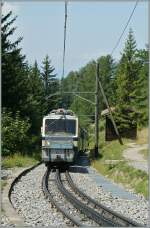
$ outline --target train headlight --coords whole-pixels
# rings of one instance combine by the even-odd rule
[[[45,142],[45,146],[50,146],[50,141],[46,140]]]
[[[50,145],[50,141],[46,140],[42,140],[42,146],[45,147],[49,147]]]

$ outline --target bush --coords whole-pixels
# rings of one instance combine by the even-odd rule
[[[14,154],[14,155],[6,157],[2,160],[2,167],[6,168],[4,169],[8,168],[12,168],[17,166],[18,167],[24,167],[33,165],[38,162],[38,160],[34,158],[30,157],[26,155],[24,156],[20,154]]]
[[[28,139],[27,133],[30,127],[29,121],[21,119],[19,112],[18,113],[17,111],[15,116],[12,116],[12,113],[5,110],[4,110],[2,114],[2,155],[4,156],[11,155],[17,152],[19,152],[23,153],[25,149]]]

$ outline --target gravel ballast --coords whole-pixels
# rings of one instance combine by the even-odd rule
[[[137,199],[135,200],[130,200],[122,199],[118,197],[113,197],[109,189],[108,189],[107,193],[102,187],[97,185],[88,174],[80,173],[70,173],[73,180],[76,185],[85,193],[100,203],[113,210],[119,213],[128,218],[130,218],[136,222],[142,224],[146,225],[148,222],[148,201],[147,201],[142,197],[136,195]]]
[[[30,226],[52,226],[57,227],[64,226],[68,225],[68,220],[64,218],[62,214],[55,209],[45,197],[43,193],[41,185],[43,176],[46,170],[45,164],[42,164],[21,178],[21,179],[14,187],[11,197],[12,202],[17,211],[24,219],[25,225]],[[88,173],[76,173],[70,172],[71,176],[74,181],[78,187],[91,197],[101,203],[117,212],[122,214],[127,217],[128,217],[137,222],[146,225],[148,218],[148,202],[143,198],[138,197],[138,201],[136,200],[127,200],[115,197],[112,196],[111,192],[107,191],[107,192],[102,189],[104,188],[98,186]]]
[[[48,200],[46,200],[42,191],[42,185],[41,187],[42,179],[42,178],[46,170],[46,169],[45,165],[40,165],[26,175],[22,177],[20,181],[16,184],[13,191],[11,195],[11,199],[13,204],[17,211],[22,217],[23,215],[25,225],[32,226],[60,226],[65,225],[64,219],[61,213],[58,213],[55,208],[52,208],[51,205]]]
[[[11,223],[8,218],[5,214],[1,214],[1,226],[4,227],[9,227],[7,226],[11,227],[15,227],[14,224]]]

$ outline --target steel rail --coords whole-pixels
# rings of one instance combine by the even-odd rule
[[[61,176],[60,178],[60,173],[59,169],[56,169],[56,181],[58,188],[63,195],[79,210],[89,218],[98,224],[98,225],[106,227],[113,227],[117,224],[115,224],[109,220],[105,218],[100,214],[96,211],[95,211],[91,208],[86,205],[80,201],[72,194],[66,189],[62,183]]]
[[[97,202],[93,199],[80,190],[74,183],[68,171],[66,171],[66,177],[69,184],[73,191],[89,203],[93,204],[94,207],[101,210],[101,212],[103,215],[104,216],[108,216],[109,219],[115,220],[116,225],[124,227],[129,226],[140,227],[144,227],[144,226],[124,216],[118,213],[113,211],[105,206]]]
[[[15,178],[11,184],[8,194],[8,197],[10,202],[14,209],[15,209],[15,208],[12,202],[11,198],[11,194],[15,185],[21,178],[23,176],[30,172],[30,171],[34,169],[43,163],[41,162],[36,163],[38,164],[31,166],[33,167],[28,168],[23,171]]]
[[[70,215],[67,211],[68,210],[65,210],[64,206],[60,206],[59,202],[56,201],[53,196],[50,192],[48,188],[48,182],[49,176],[51,172],[52,171],[48,168],[45,173],[42,179],[42,189],[44,194],[49,200],[57,209],[58,210],[66,217],[75,225],[79,227],[83,227],[83,226],[75,217]]]

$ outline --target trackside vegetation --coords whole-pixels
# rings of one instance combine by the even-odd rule
[[[94,140],[94,119],[95,112],[93,104],[87,103],[72,93],[70,94],[61,93],[62,91],[69,92],[84,92],[82,95],[85,99],[89,99],[94,103],[95,93],[89,95],[85,92],[95,92],[96,61],[100,66],[100,78],[107,98],[111,107],[115,107],[115,121],[120,123],[119,128],[120,133],[125,129],[129,129],[130,125],[136,124],[141,133],[138,136],[136,143],[141,144],[147,143],[148,109],[148,77],[149,71],[148,66],[149,58],[147,45],[142,49],[138,49],[136,43],[136,33],[130,28],[119,60],[114,59],[110,54],[101,56],[101,52],[98,59],[92,59],[87,64],[76,71],[71,71],[62,79],[57,75],[50,56],[45,52],[45,57],[40,64],[35,60],[34,65],[27,61],[28,56],[23,55],[21,47],[22,36],[14,41],[14,37],[16,30],[15,23],[17,19],[11,10],[10,12],[2,16],[2,27],[1,32],[2,42],[2,167],[7,168],[30,166],[40,160],[41,148],[41,139],[40,132],[42,117],[53,109],[60,108],[72,109],[79,116],[80,122],[80,126],[89,132],[89,144],[91,164],[101,173],[111,179],[115,182],[120,183],[130,188],[134,189],[135,192],[143,194],[147,199],[148,195],[148,175],[144,172],[135,169],[129,166],[122,156],[122,152],[126,147],[126,143],[131,141],[128,139],[123,139],[125,145],[121,146],[117,140],[107,143],[104,137],[104,120],[100,119],[100,156],[96,161],[93,156]],[[103,100],[102,95],[99,93],[100,104],[99,107],[99,112],[107,108]],[[132,113],[126,111],[132,108]]]
[[[124,144],[123,146],[119,144],[118,140],[115,140],[111,142],[105,142],[104,137],[104,131],[103,131],[101,132],[100,133],[100,155],[98,159],[96,161],[93,157],[93,151],[90,149],[93,148],[92,142],[93,144],[93,135],[90,141],[89,148],[91,152],[90,152],[89,156],[93,167],[99,172],[116,183],[118,183],[129,189],[133,190],[134,192],[142,194],[144,197],[148,199],[148,175],[144,171],[138,170],[128,165],[127,161],[123,158],[123,151],[128,147],[126,143],[133,142],[137,142],[132,140],[127,139],[123,139]],[[141,131],[139,131],[137,135],[141,135]],[[146,130],[145,128],[145,132],[147,132]]]
[[[127,162],[125,161],[118,162],[114,164],[108,164],[104,163],[104,161],[100,160],[102,161],[93,161],[93,164],[92,162],[93,167],[97,169],[99,172],[115,182],[116,183],[118,183],[134,191],[134,192],[142,194],[147,200],[148,198],[148,192],[149,194],[148,187],[148,175],[143,171],[135,169],[127,164]]]
[[[12,11],[11,11],[5,15],[2,15],[2,157],[11,156],[11,162],[10,163],[14,161],[16,164],[16,157],[13,157],[14,154],[21,154],[22,158],[26,159],[25,155],[30,157],[33,156],[33,153],[40,153],[40,130],[42,117],[51,109],[53,109],[57,103],[57,97],[55,97],[55,103],[47,98],[48,95],[57,91],[59,82],[54,72],[55,70],[48,55],[46,55],[42,63],[41,62],[42,67],[40,71],[36,59],[33,65],[27,62],[26,56],[22,54],[22,49],[20,48],[20,44],[23,38],[20,37],[14,41],[12,41],[13,36],[16,30],[15,23],[17,17],[13,15]],[[21,161],[19,164],[23,163]]]
[[[15,153],[14,155],[10,156],[7,157],[7,156],[2,159],[2,167],[5,168],[21,167],[31,166],[37,163],[39,160],[40,159],[36,154],[32,155],[32,157],[28,155],[22,155],[19,153]]]

